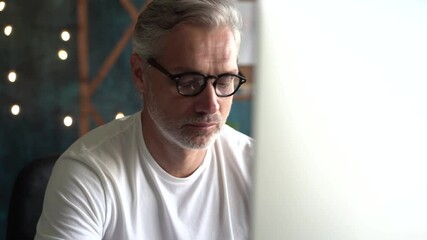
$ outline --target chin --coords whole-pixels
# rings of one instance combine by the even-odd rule
[[[207,135],[202,136],[198,136],[194,137],[191,139],[187,139],[181,142],[181,145],[186,148],[190,149],[199,150],[203,150],[208,148],[213,145],[217,138],[219,134],[217,133],[216,133],[209,136],[205,136]]]

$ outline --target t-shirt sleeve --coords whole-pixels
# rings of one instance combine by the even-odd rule
[[[57,162],[54,168],[46,190],[42,213],[37,226],[36,240],[49,239],[77,239],[81,240],[88,239],[102,239],[103,235],[103,223],[105,219],[105,193],[100,180],[95,171],[83,162],[71,157],[61,157]]]

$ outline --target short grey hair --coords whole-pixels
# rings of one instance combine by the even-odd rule
[[[220,27],[229,27],[233,33],[238,49],[241,41],[242,18],[239,12],[230,0],[153,0],[139,16],[134,29],[133,40],[133,52],[139,55],[142,59],[146,60],[158,54],[162,47],[162,40],[165,35],[178,24],[184,22],[190,23],[207,27],[214,29]]]

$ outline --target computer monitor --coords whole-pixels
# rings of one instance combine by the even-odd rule
[[[257,141],[255,176],[253,227],[253,239],[332,240],[367,239],[378,240],[427,239],[427,2],[412,0],[385,1],[379,0],[363,0],[357,1],[343,0],[259,0],[257,4],[259,23],[259,48],[256,72],[254,127],[254,136]]]

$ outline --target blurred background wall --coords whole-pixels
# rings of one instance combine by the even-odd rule
[[[4,239],[10,194],[15,178],[24,165],[38,157],[61,153],[74,141],[79,137],[81,130],[81,106],[79,78],[78,43],[78,4],[86,1],[57,0],[53,1],[45,0],[35,1],[13,0],[0,0],[0,170],[0,239]],[[139,12],[145,0],[113,1],[87,0],[88,14],[88,81],[93,81],[133,21],[130,13],[132,9]],[[93,107],[88,122],[90,130],[102,123],[113,120],[119,112],[128,115],[140,109],[140,99],[133,86],[129,68],[130,42],[126,42],[125,46],[114,61],[106,76],[90,97],[90,103]],[[229,119],[229,125],[251,136],[251,92],[249,83],[240,96],[236,97]],[[241,67],[251,82],[252,64],[249,60]],[[66,42],[61,35],[65,29],[71,37]],[[64,125],[64,119],[68,116],[73,120],[70,126]],[[66,58],[63,52],[60,59],[59,50],[65,50]]]

